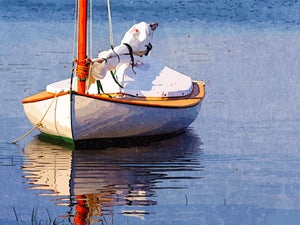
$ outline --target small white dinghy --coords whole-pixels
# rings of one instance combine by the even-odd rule
[[[118,66],[115,75],[118,79],[117,83],[108,71],[101,83],[97,81],[91,84],[87,84],[88,79],[82,79],[80,69],[89,71],[90,62],[86,58],[86,16],[80,14],[87,9],[80,9],[87,6],[86,0],[79,0],[79,20],[77,77],[49,84],[44,91],[33,96],[26,98],[22,101],[26,115],[31,123],[37,127],[41,132],[73,141],[106,138],[119,138],[155,135],[174,133],[182,130],[189,126],[197,117],[205,94],[204,81],[192,81],[191,78],[161,64],[144,55],[139,66],[132,68],[125,63]]]

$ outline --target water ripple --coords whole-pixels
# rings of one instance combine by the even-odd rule
[[[117,147],[107,148],[100,150],[79,150],[74,151],[55,145],[36,139],[27,144],[24,150],[25,158],[23,168],[24,176],[27,180],[28,188],[33,189],[38,191],[39,195],[55,196],[54,201],[59,205],[76,205],[75,210],[83,205],[89,205],[88,210],[95,212],[104,212],[108,207],[129,205],[137,207],[155,205],[157,204],[156,194],[155,190],[160,189],[166,189],[170,190],[187,188],[183,181],[197,179],[202,179],[199,175],[204,169],[200,162],[201,151],[199,147],[201,143],[198,137],[188,130],[186,133],[154,142],[148,145],[124,147]],[[131,211],[125,211],[124,214],[131,214]]]

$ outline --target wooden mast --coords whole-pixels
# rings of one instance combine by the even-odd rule
[[[78,78],[77,85],[77,90],[78,94],[85,93],[85,81],[88,71],[88,66],[86,60],[86,56],[87,26],[87,0],[79,0],[78,9],[79,7],[78,13],[79,11],[78,18],[78,55],[77,74]]]

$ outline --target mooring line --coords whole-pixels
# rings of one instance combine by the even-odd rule
[[[41,119],[32,129],[22,136],[17,139],[11,142],[14,144],[18,141],[22,139],[32,132],[33,131],[38,127],[42,125],[42,122],[44,119],[49,110],[57,97],[59,93],[62,93],[62,91],[58,92],[57,92],[55,96],[49,106],[45,113]]]

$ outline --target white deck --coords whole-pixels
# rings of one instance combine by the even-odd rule
[[[130,65],[123,63],[125,64],[120,65],[116,73],[119,83],[125,88],[120,88],[113,79],[109,71],[103,80],[101,80],[101,84],[105,93],[116,93],[121,92],[132,95],[142,97],[169,97],[184,96],[190,94],[193,86],[191,78],[178,72],[155,61],[148,57],[143,57],[144,63],[138,67],[134,67],[135,74]],[[70,87],[70,79],[60,81],[50,84],[45,88],[49,92],[69,91]],[[98,93],[96,82],[89,87],[88,94],[94,94]],[[77,78],[74,78],[73,83],[73,90],[77,91]]]

